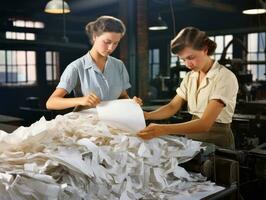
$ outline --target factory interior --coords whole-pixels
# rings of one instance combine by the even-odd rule
[[[85,32],[85,27],[88,22],[96,20],[99,16],[112,16],[118,18],[125,24],[126,32],[111,56],[121,60],[125,64],[131,86],[127,91],[130,98],[136,96],[142,99],[143,103],[141,107],[145,112],[150,112],[170,102],[177,95],[176,90],[180,85],[183,79],[189,71],[183,60],[171,52],[171,41],[181,29],[192,26],[206,32],[209,38],[217,43],[217,47],[211,58],[227,68],[236,76],[239,87],[231,126],[235,142],[235,150],[217,148],[212,144],[205,144],[206,148],[202,150],[191,160],[182,166],[187,170],[201,173],[219,186],[224,186],[223,190],[198,199],[238,199],[242,200],[259,199],[266,195],[266,45],[266,0],[105,0],[2,0],[0,8],[0,139],[0,199],[123,199],[159,199],[157,196],[150,197],[141,192],[129,193],[121,195],[112,191],[112,196],[101,198],[99,196],[81,197],[82,192],[75,193],[79,197],[75,198],[74,192],[67,198],[60,193],[59,197],[46,196],[30,189],[22,193],[22,185],[28,185],[22,172],[13,171],[8,173],[7,162],[9,167],[12,161],[5,162],[6,156],[14,153],[5,154],[5,142],[3,138],[5,134],[12,135],[20,127],[30,127],[44,117],[45,123],[72,112],[73,108],[59,110],[47,109],[46,102],[56,88],[65,69],[72,62],[88,53],[92,46]],[[192,118],[185,105],[181,110],[169,118],[157,121],[146,120],[146,123],[178,124],[188,121]],[[3,174],[11,174],[14,179],[20,177],[17,183],[20,187],[12,188],[12,184],[7,183]],[[62,7],[55,13],[48,13],[46,7],[52,2]],[[262,12],[250,14],[242,13],[248,6]],[[162,196],[161,199],[179,199]],[[73,97],[74,93],[70,93],[68,97]],[[105,188],[102,193],[110,191]],[[29,152],[33,152],[28,145]],[[55,181],[64,180],[59,178]],[[48,171],[54,169],[50,167]]]

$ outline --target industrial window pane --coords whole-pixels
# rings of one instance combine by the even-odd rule
[[[34,27],[37,28],[44,28],[44,23],[42,22],[35,22],[35,23]]]
[[[4,65],[0,65],[0,84],[3,83],[7,82],[6,81],[6,66]]]
[[[34,27],[34,22],[30,21],[26,21],[25,23],[25,27],[32,28]]]
[[[50,81],[53,80],[52,73],[52,66],[51,65],[47,65],[46,68],[46,80]]]
[[[159,49],[154,49],[153,54],[153,62],[155,63],[159,63],[159,59],[160,61],[159,56]]]
[[[228,45],[228,44],[233,38],[233,36],[231,35],[225,35],[225,42],[224,47]],[[234,52],[233,51],[233,45],[230,45],[228,49],[227,50],[227,54],[230,53]]]
[[[252,34],[248,34],[248,52],[257,52],[258,50],[258,34],[256,33],[250,33]]]
[[[53,52],[53,65],[57,65],[58,61],[58,55],[57,57],[58,53],[57,52]]]
[[[217,36],[215,37],[215,41],[217,44],[216,53],[222,53],[222,52],[224,48],[224,40],[223,36]]]
[[[19,66],[17,70],[17,81],[20,82],[26,82],[26,65],[22,66]]]
[[[30,65],[35,65],[36,63],[36,52],[34,51],[27,51],[27,63]]]
[[[10,70],[9,70],[7,75],[8,79],[8,82],[13,83],[17,83],[17,72],[14,68],[10,68]]]
[[[265,59],[265,53],[258,53],[258,60],[260,61],[264,61]]]
[[[260,38],[258,38],[259,42],[259,50],[260,52],[264,52],[265,50],[265,33],[259,33],[258,37]]]
[[[12,63],[13,65],[17,65],[18,56],[17,55],[17,51],[13,51],[12,54]]]
[[[35,34],[33,33],[26,33],[26,40],[35,40]]]
[[[4,65],[0,65],[0,72],[5,72],[6,70],[6,66]]]
[[[47,51],[46,54],[46,80],[50,81],[57,80],[59,76],[58,74],[59,62],[59,54],[60,53],[56,52]]]
[[[12,63],[12,51],[7,51],[7,65],[11,65]]]
[[[149,50],[149,63],[152,63],[152,50]]]
[[[13,26],[20,27],[25,27],[25,21],[21,20],[16,20],[14,21],[13,22]]]
[[[20,65],[25,65],[26,63],[26,52],[24,51],[17,51],[17,64]]]
[[[1,64],[5,65],[6,64],[5,51],[0,50],[0,65],[3,65]]]
[[[160,72],[159,65],[160,64],[155,64],[154,63],[153,68],[152,78],[155,78],[158,74],[159,76],[159,70]]]
[[[12,39],[12,32],[7,31],[6,34],[6,39]]]
[[[160,58],[160,53],[159,49],[153,49],[149,50],[149,73],[150,79],[154,79],[156,76],[157,75],[159,74],[160,70],[160,61],[159,56]]]
[[[17,39],[17,33],[15,32],[11,32],[12,36],[11,35],[11,39]]]
[[[52,64],[52,52],[46,52],[46,64]]]
[[[258,70],[258,80],[265,80],[265,65],[258,65],[257,72]]]
[[[28,65],[27,70],[28,81],[31,82],[35,82],[36,80],[36,66],[34,65]]]
[[[15,39],[21,40],[25,40],[25,33],[17,33],[17,38]]]

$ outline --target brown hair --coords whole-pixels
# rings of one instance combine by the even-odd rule
[[[111,16],[102,16],[93,21],[88,23],[85,27],[86,34],[87,34],[90,40],[91,44],[93,44],[93,36],[99,36],[103,33],[105,32],[109,32],[122,33],[120,34],[124,35],[126,30],[124,23],[121,20]]]
[[[194,27],[187,27],[183,29],[177,34],[177,35],[171,42],[171,50],[173,54],[177,54],[185,48],[188,47],[190,47],[196,50],[202,50],[207,47],[208,51],[208,55],[212,55],[214,52],[217,46],[215,42],[209,39],[205,32],[201,31],[198,29]]]

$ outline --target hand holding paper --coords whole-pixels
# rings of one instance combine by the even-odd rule
[[[99,120],[103,121],[109,125],[114,126],[132,133],[136,133],[141,130],[145,128],[146,126],[144,117],[143,112],[139,104],[130,99],[120,99],[122,100],[118,100],[108,101],[102,102],[96,106],[97,112],[98,112]]]

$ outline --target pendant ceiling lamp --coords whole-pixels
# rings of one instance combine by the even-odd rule
[[[164,30],[168,29],[168,27],[165,21],[164,22],[160,15],[159,14],[158,18],[155,18],[157,19],[151,21],[149,26],[149,30],[155,30],[153,31],[160,30]]]
[[[63,18],[63,35],[62,39],[65,43],[69,42],[68,37],[66,35],[66,13],[68,13],[70,12],[70,8],[68,4],[63,0],[52,0],[47,3],[47,4],[44,11],[48,13],[55,14],[62,14]]]
[[[243,11],[242,12],[243,14],[252,15],[265,14],[266,12],[266,0],[246,0],[245,3],[245,7]]]
[[[68,3],[63,0],[52,0],[48,2],[45,8],[45,12],[53,14],[63,14],[68,13],[70,12],[70,8],[68,4]]]

